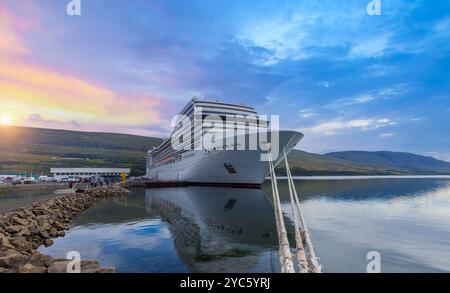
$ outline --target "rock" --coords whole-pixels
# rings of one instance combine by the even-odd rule
[[[30,235],[30,232],[28,228],[26,227],[25,226],[22,230],[17,233],[16,232],[16,236],[26,236]]]
[[[18,269],[18,273],[43,273],[47,272],[47,269],[44,267],[38,267],[31,265],[33,264],[28,263]]]
[[[38,267],[49,267],[55,260],[51,257],[38,252],[36,252],[31,255],[31,256],[28,257],[28,262]]]
[[[70,261],[68,260],[66,261],[59,261],[55,262],[49,266],[48,271],[48,273],[66,273],[67,271],[67,266],[69,265]]]
[[[52,227],[50,230],[49,235],[52,237],[56,237],[58,232],[56,228]]]
[[[49,234],[47,233],[48,232],[42,229],[39,229],[39,234],[40,236],[41,234],[42,238],[46,239],[50,238]]]
[[[99,273],[115,273],[115,268],[113,267],[104,267],[106,268],[101,268],[96,272]]]
[[[51,246],[53,244],[53,240],[51,239],[45,239],[44,242],[45,247]]]
[[[65,229],[65,225],[60,222],[56,221],[55,221],[54,226],[57,227],[55,228],[59,230],[63,230]]]
[[[10,225],[12,226],[7,226],[6,230],[7,232],[15,234],[16,233],[20,232],[23,228],[23,226],[15,225]]]
[[[30,223],[26,220],[18,217],[12,217],[11,219],[12,223],[17,224],[24,226],[26,226]]]
[[[4,256],[0,257],[0,267],[7,268],[15,267],[19,267],[25,260],[26,262],[26,256],[25,256],[21,254],[16,251],[12,250],[10,253]]]
[[[14,245],[15,248],[20,251],[24,251],[28,252],[32,250],[32,244],[29,242],[23,237],[16,237],[11,240],[11,244]]]
[[[16,248],[12,245],[7,237],[3,237],[1,241],[1,245],[4,247],[13,249]]]
[[[101,268],[100,264],[95,260],[82,260],[80,265],[81,267],[81,272],[84,273],[97,273]]]

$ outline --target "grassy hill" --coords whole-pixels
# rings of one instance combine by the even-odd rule
[[[290,167],[293,175],[381,175],[379,174],[388,175],[401,174],[404,172],[392,170],[387,170],[386,168],[373,166],[369,166],[359,163],[345,160],[338,158],[329,157],[298,150],[292,150],[288,157]],[[284,163],[278,166],[278,173],[285,175]]]
[[[326,157],[339,159],[377,168],[402,172],[418,174],[425,173],[423,174],[443,173],[450,174],[450,163],[433,158],[433,157],[418,155],[410,153],[399,152],[379,151],[375,152],[357,151],[345,151],[343,152],[336,152],[325,154]]]
[[[131,167],[134,174],[143,174],[145,170],[145,154],[150,147],[160,145],[161,139],[157,138],[120,134],[72,131],[8,126],[0,126],[0,172],[4,173],[11,172],[47,172],[52,167]]]
[[[145,171],[145,155],[148,149],[161,143],[162,139],[156,138],[121,134],[71,131],[61,130],[6,126],[0,126],[0,173],[21,172],[48,172],[51,167],[128,167],[132,169],[132,175],[143,175]],[[294,149],[289,155],[289,160],[293,175],[365,175],[388,174],[450,174],[450,163],[437,160],[433,158],[406,153],[380,152],[341,152],[322,155],[310,153]],[[285,172],[282,164],[278,169],[279,175]]]

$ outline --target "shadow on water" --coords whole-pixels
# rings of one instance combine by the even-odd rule
[[[119,272],[266,272],[279,271],[278,245],[270,185],[264,184],[262,190],[228,188],[196,187],[153,189],[135,189],[127,197],[105,200],[79,215],[64,238],[55,239],[55,244],[40,251],[63,258],[67,252],[73,250],[80,251],[82,258],[96,258],[105,266],[115,266]],[[372,179],[370,180],[296,181],[296,187],[300,194],[307,223],[311,230],[316,251],[325,267],[325,272],[365,272],[367,262],[366,253],[372,249],[382,252],[383,262],[382,271],[444,271],[450,269],[448,248],[450,244],[450,181],[434,179],[409,180],[403,179]],[[281,180],[279,184],[291,245],[295,245],[292,235],[293,229],[288,201],[289,197],[287,182]]]

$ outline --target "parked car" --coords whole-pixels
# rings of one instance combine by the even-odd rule
[[[36,183],[36,179],[33,177],[28,177],[24,179],[23,182],[25,184],[34,184]]]
[[[54,180],[54,178],[53,177],[45,176],[39,176],[38,180],[40,181],[38,182],[53,182]]]

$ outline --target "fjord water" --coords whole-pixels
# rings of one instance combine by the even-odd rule
[[[68,251],[79,251],[82,258],[95,258],[104,266],[114,266],[120,272],[279,272],[277,239],[270,186],[267,182],[261,190],[227,188],[197,187],[154,189],[135,189],[125,198],[104,200],[76,217],[65,237],[56,239],[54,245],[39,250],[56,257],[65,257]],[[450,179],[438,178],[366,179],[353,180],[296,180],[296,187],[299,193],[306,221],[310,229],[315,249],[325,272],[365,272],[368,262],[366,258],[368,251],[378,251],[381,256],[381,272],[450,272]],[[291,246],[295,245],[293,234],[287,182],[280,179],[279,185]]]

